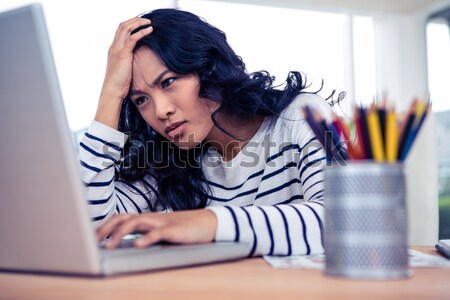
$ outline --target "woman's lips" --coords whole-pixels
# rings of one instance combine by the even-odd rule
[[[186,128],[186,122],[183,122],[174,128],[168,131],[167,134],[171,139],[173,139],[178,136],[182,135],[185,132]]]

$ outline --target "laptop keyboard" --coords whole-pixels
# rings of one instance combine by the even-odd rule
[[[117,248],[133,248],[133,244],[135,240],[139,239],[142,235],[138,233],[134,233],[126,235],[125,235],[121,240]],[[106,238],[99,243],[99,247],[102,249],[105,249],[105,246],[109,239],[110,238]]]

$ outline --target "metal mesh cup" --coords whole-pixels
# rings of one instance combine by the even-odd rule
[[[408,261],[407,223],[405,179],[402,164],[388,164],[369,162],[357,162],[342,166],[330,166],[325,168],[325,230],[324,243],[326,258],[325,274],[346,277],[366,279],[387,279],[402,278],[410,276]]]

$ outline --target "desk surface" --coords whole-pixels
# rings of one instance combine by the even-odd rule
[[[217,264],[106,278],[95,278],[7,273],[0,273],[0,299],[145,299],[310,299],[446,299],[450,299],[450,269],[436,269],[426,268],[414,269],[414,276],[408,279],[385,281],[371,281],[342,279],[325,276],[319,270],[283,270],[273,269],[261,258],[253,258],[239,261]],[[413,247],[418,250],[429,253],[435,253],[431,247]]]

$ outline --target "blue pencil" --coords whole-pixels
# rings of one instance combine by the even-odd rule
[[[418,123],[411,131],[408,137],[408,139],[404,148],[401,156],[400,159],[405,160],[407,156],[417,136],[419,131],[423,124],[427,114],[430,107],[428,103]]]
[[[411,105],[408,111],[408,112],[404,126],[400,136],[397,159],[401,160],[404,159],[404,151],[406,147],[407,142],[413,126],[414,121],[416,117],[415,110],[417,105],[417,101],[414,101]]]
[[[336,159],[337,161],[341,162],[345,160],[347,158],[346,153],[344,154],[341,152],[339,143],[336,143],[335,139],[335,135],[328,125],[326,123],[324,119],[323,119],[319,122],[323,125],[322,126],[324,132],[326,144],[330,148],[332,153],[332,157]]]
[[[304,114],[306,120],[316,137],[322,145],[326,153],[327,158],[328,160],[332,160],[333,156],[333,154],[331,150],[327,145],[326,141],[325,140],[325,133],[321,128],[322,125],[317,124],[314,118],[313,113],[310,107],[308,106],[304,106],[303,109]]]
[[[337,149],[337,152],[341,158],[345,160],[348,159],[348,155],[344,146],[343,147],[343,142],[340,137],[340,135],[336,129],[333,124],[327,124],[325,120],[323,118],[322,120],[323,124],[326,129],[326,131],[331,133],[332,137],[332,150]]]

